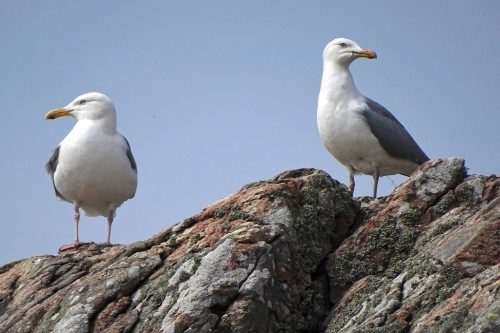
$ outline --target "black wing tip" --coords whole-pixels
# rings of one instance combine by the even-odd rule
[[[418,154],[415,158],[414,161],[420,165],[430,160],[430,159],[424,151],[420,148],[416,142],[414,142],[415,145],[418,150]]]
[[[418,162],[420,165],[425,163],[426,162],[430,160],[429,156],[428,158],[427,155],[424,155],[424,158],[421,158]]]
[[[132,168],[137,174],[137,167],[134,156],[133,155],[130,149],[128,149],[127,152],[127,156],[130,162]]]
[[[133,156],[131,148],[129,143],[125,136],[122,135],[122,136],[126,143],[127,147],[127,151],[126,153],[131,165],[132,169],[137,173],[137,165],[134,156]]]

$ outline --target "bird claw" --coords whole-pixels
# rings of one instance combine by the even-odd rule
[[[75,241],[69,244],[64,244],[59,247],[59,252],[68,251],[66,250],[76,249],[80,246],[89,244],[93,244],[93,242],[85,242]]]

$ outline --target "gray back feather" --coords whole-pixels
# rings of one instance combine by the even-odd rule
[[[363,114],[365,117],[369,127],[384,149],[389,155],[406,160],[410,160],[418,164],[421,164],[430,159],[422,150],[414,140],[405,128],[386,108],[374,101],[365,97],[369,110],[363,110]]]

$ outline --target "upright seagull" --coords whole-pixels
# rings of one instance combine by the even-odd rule
[[[337,38],[326,45],[323,54],[323,70],[321,86],[318,100],[317,121],[320,137],[327,150],[342,164],[349,170],[349,190],[353,195],[355,186],[354,175],[360,173],[371,175],[373,179],[373,197],[377,196],[378,180],[380,176],[395,174],[402,174],[408,176],[421,164],[429,159],[400,122],[386,108],[361,94],[356,87],[348,66],[355,60],[361,57],[372,59],[378,57],[374,51],[360,48],[355,42],[345,38]]]
[[[116,129],[116,112],[112,100],[104,94],[92,92],[78,97],[65,107],[49,111],[44,119],[53,119],[64,116],[73,116],[77,121],[74,127],[55,149],[46,165],[46,170],[51,176],[57,197],[74,205],[75,239],[73,243],[61,246],[60,251],[78,247],[81,243],[78,234],[78,227],[80,215],[79,209],[82,208],[86,216],[96,216],[101,215],[107,217],[108,227],[107,242],[110,243],[112,225],[116,210],[124,201],[134,197],[137,186],[137,167],[128,142]]]

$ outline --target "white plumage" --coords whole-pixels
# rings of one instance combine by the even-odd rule
[[[53,110],[46,114],[46,119],[52,119],[64,116],[72,116],[78,121],[73,128],[54,151],[46,166],[47,171],[51,175],[56,193],[58,197],[73,204],[75,208],[75,243],[60,248],[62,250],[80,245],[78,234],[79,208],[83,209],[84,213],[89,216],[96,216],[101,215],[107,217],[108,223],[108,234],[107,241],[110,242],[111,227],[116,210],[124,201],[134,197],[137,186],[137,167],[128,142],[116,129],[116,113],[114,105],[110,98],[103,94],[94,92],[79,96],[64,108]]]
[[[376,197],[378,180],[379,176],[395,174],[401,174],[409,176],[419,165],[429,159],[399,121],[387,110],[381,105],[362,95],[357,89],[348,67],[358,57],[376,58],[376,53],[370,50],[361,49],[354,41],[343,38],[338,38],[329,43],[325,48],[323,55],[323,74],[318,102],[317,119],[319,133],[323,143],[329,152],[349,170],[349,190],[354,193],[354,174],[359,173],[370,175],[374,178],[373,191],[373,196]]]

